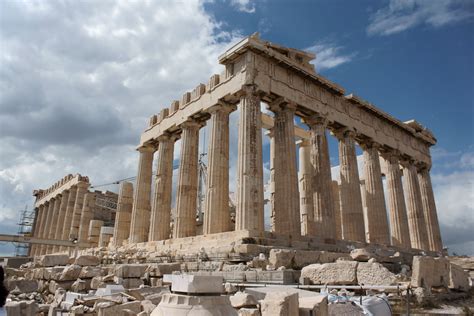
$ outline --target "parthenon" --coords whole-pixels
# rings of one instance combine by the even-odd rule
[[[235,229],[264,233],[262,144],[261,129],[266,128],[271,141],[272,233],[296,238],[301,235],[319,237],[325,239],[336,239],[336,217],[340,217],[341,238],[345,240],[381,244],[441,252],[442,245],[429,172],[431,166],[430,147],[437,142],[431,132],[415,121],[401,122],[353,94],[345,95],[344,89],[317,74],[310,62],[315,55],[262,41],[256,37],[248,37],[220,56],[219,61],[225,68],[225,72],[211,77],[207,85],[201,84],[151,118],[148,128],[143,133],[137,150],[140,156],[130,231],[130,242],[143,242],[187,237],[196,235],[195,223],[199,129],[209,122],[208,152],[209,164],[205,206],[204,235],[230,231],[229,202],[229,113],[239,108],[238,171]],[[170,233],[173,149],[176,139],[181,139],[181,150],[174,230]],[[327,138],[328,131],[337,137],[339,144],[340,183],[337,191],[333,192]],[[355,149],[357,143],[363,150],[365,192],[361,192]],[[295,127],[294,120],[297,115],[307,125],[307,130]],[[383,174],[387,181],[388,218],[382,182]],[[152,177],[153,155],[157,151],[157,177]],[[273,117],[261,113],[260,102],[266,103]],[[334,210],[334,201],[339,190],[340,209]],[[296,142],[299,148],[299,179],[297,167]],[[154,184],[154,196],[149,195]]]

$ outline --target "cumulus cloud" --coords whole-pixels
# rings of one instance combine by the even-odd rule
[[[8,0],[2,2],[0,36],[2,47],[0,54],[0,175],[0,232],[15,233],[19,210],[33,203],[32,190],[47,187],[68,173],[80,173],[89,176],[93,184],[106,183],[136,175],[137,155],[134,149],[150,115],[156,113],[201,82],[207,82],[210,75],[222,71],[216,59],[229,44],[240,38],[239,32],[223,32],[220,23],[205,11],[201,1],[99,1],[18,1]],[[0,244],[0,253],[5,253],[5,246]],[[118,186],[100,187],[116,190]]]
[[[474,198],[474,153],[470,147],[466,152],[451,153],[448,151],[441,149],[434,151],[433,160],[432,178],[440,225],[444,244],[449,248],[450,252],[455,252],[459,254],[463,254],[474,255],[474,239],[472,233],[472,227],[474,227],[474,206],[472,202]]]
[[[388,6],[376,11],[370,18],[370,23],[366,30],[369,35],[383,35],[383,36],[395,34],[409,29],[419,25],[425,25],[436,28],[455,23],[472,18],[474,14],[472,1],[462,0],[439,0],[435,1],[419,0],[390,0]]]
[[[337,67],[343,64],[350,62],[356,55],[356,53],[344,53],[345,48],[332,42],[319,42],[312,46],[305,49],[305,50],[316,54],[316,59],[311,62],[316,66],[316,70],[320,71]]]

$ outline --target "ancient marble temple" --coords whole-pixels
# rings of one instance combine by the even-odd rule
[[[107,246],[110,237],[114,246],[159,241],[175,244],[193,242],[188,238],[198,235],[196,216],[198,191],[199,130],[207,124],[208,161],[202,236],[215,236],[228,232],[238,235],[247,232],[252,236],[296,241],[300,240],[309,245],[311,240],[329,244],[341,241],[349,243],[366,243],[436,252],[443,250],[430,175],[431,162],[430,147],[437,143],[432,133],[414,120],[402,122],[318,74],[310,62],[316,57],[312,54],[263,41],[255,35],[244,39],[219,57],[219,61],[225,68],[224,73],[212,75],[208,83],[199,85],[150,118],[148,126],[142,134],[138,148],[139,160],[135,187],[129,182],[121,183],[114,220],[103,241],[97,241],[102,223],[93,216],[88,207],[94,204],[94,193],[88,192],[89,180],[79,175],[66,177],[49,189],[35,192],[37,215],[33,234],[39,238],[64,240],[75,238]],[[271,232],[264,232],[264,195],[262,137],[270,137],[271,201]],[[238,146],[235,219],[229,209],[229,145]],[[332,179],[328,139],[330,134],[338,139],[339,181]],[[238,144],[229,144],[229,115],[238,110]],[[177,181],[173,184],[173,156],[175,144],[179,138],[181,146]],[[31,254],[38,255],[61,250],[54,246],[33,246]],[[363,153],[363,169],[359,172],[356,150],[359,146]],[[172,187],[176,186],[176,207],[172,210]],[[274,115],[262,114],[261,104],[265,104]],[[297,116],[305,127],[294,124]]]
[[[196,224],[199,130],[207,124],[209,128],[207,144],[208,163],[203,234],[207,235],[233,230],[246,230],[264,234],[264,194],[262,148],[262,129],[269,129],[266,134],[270,139],[272,234],[297,239],[303,236],[313,236],[329,241],[337,239],[435,251],[442,251],[442,244],[429,171],[431,167],[430,147],[437,142],[432,133],[415,121],[402,122],[353,94],[346,94],[343,88],[316,73],[310,62],[316,56],[306,52],[284,47],[261,40],[255,35],[243,40],[220,56],[219,61],[225,68],[225,72],[211,76],[207,84],[200,84],[157,114],[152,116],[138,146],[139,160],[137,180],[131,210],[130,226],[123,228],[131,243],[137,243],[189,237],[197,235]],[[235,225],[231,223],[229,212],[229,114],[239,108],[237,198]],[[328,147],[328,132],[335,136],[339,143],[340,182],[333,182]],[[172,180],[174,146],[177,139],[181,139],[179,175],[175,185]],[[359,173],[355,146],[362,148],[364,164],[363,174]],[[171,208],[173,184],[177,187],[176,206],[174,215]],[[265,103],[274,116],[261,113],[261,103]],[[299,116],[307,128],[295,126],[295,116]],[[156,175],[152,176],[153,160],[157,159]],[[386,180],[387,191],[383,187],[383,176]],[[126,194],[131,195],[131,188]]]

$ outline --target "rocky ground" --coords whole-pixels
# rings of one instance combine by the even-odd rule
[[[473,258],[454,258],[418,256],[382,251],[372,248],[353,249],[350,254],[333,253],[321,251],[300,251],[288,249],[273,249],[267,254],[261,254],[246,262],[231,262],[227,260],[210,260],[204,253],[197,261],[165,262],[147,262],[140,257],[102,250],[93,254],[83,254],[71,259],[67,254],[45,255],[18,268],[5,267],[6,285],[11,290],[7,307],[10,315],[180,315],[176,306],[209,311],[207,315],[308,315],[356,315],[363,312],[362,308],[351,302],[360,295],[389,300],[395,313],[405,314],[408,299],[412,313],[428,313],[460,314],[474,311],[470,274],[474,265]]]

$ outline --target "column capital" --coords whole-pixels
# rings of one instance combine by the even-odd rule
[[[187,118],[189,119],[179,125],[180,128],[181,126],[181,129],[197,129],[201,128],[201,127],[206,124],[203,124],[194,119],[190,118]]]
[[[429,172],[431,168],[431,164],[429,164],[425,162],[415,162],[415,164],[419,172],[420,173],[425,172]]]
[[[257,86],[255,85],[243,85],[242,88],[243,93],[246,95],[255,95],[257,91]]]
[[[236,110],[238,108],[234,105],[225,103],[226,102],[218,101],[220,102],[216,104],[207,109],[206,112],[210,113],[211,115],[216,112],[219,112],[230,113]]]
[[[356,131],[350,128],[346,127],[342,127],[342,128],[333,129],[331,132],[337,139],[342,140],[347,137],[353,139],[354,141],[357,134]]]
[[[296,111],[297,105],[296,103],[292,102],[287,99],[283,97],[278,97],[278,98],[274,100],[268,104],[267,108],[273,112],[284,112],[286,111],[294,113]]]
[[[372,149],[373,148],[378,150],[381,148],[381,144],[380,144],[376,142],[371,139],[367,139],[359,143],[360,147],[364,150]]]
[[[140,153],[149,152],[155,152],[156,150],[155,146],[149,145],[143,145],[145,146],[141,146],[138,148],[137,149]]]
[[[380,154],[386,161],[393,163],[399,163],[401,160],[401,156],[402,156],[400,151],[396,149],[386,149],[388,150],[381,151]]]
[[[328,126],[329,122],[329,121],[326,116],[318,114],[316,115],[311,115],[313,116],[303,118],[303,120],[308,126],[313,127],[318,126],[322,126],[325,128]]]
[[[159,135],[157,139],[158,143],[162,142],[171,141],[175,141],[178,137],[177,135],[173,134],[166,133],[166,134]]]
[[[401,165],[405,168],[409,168],[413,167],[416,168],[416,162],[413,158],[409,157],[401,157],[400,162]]]

